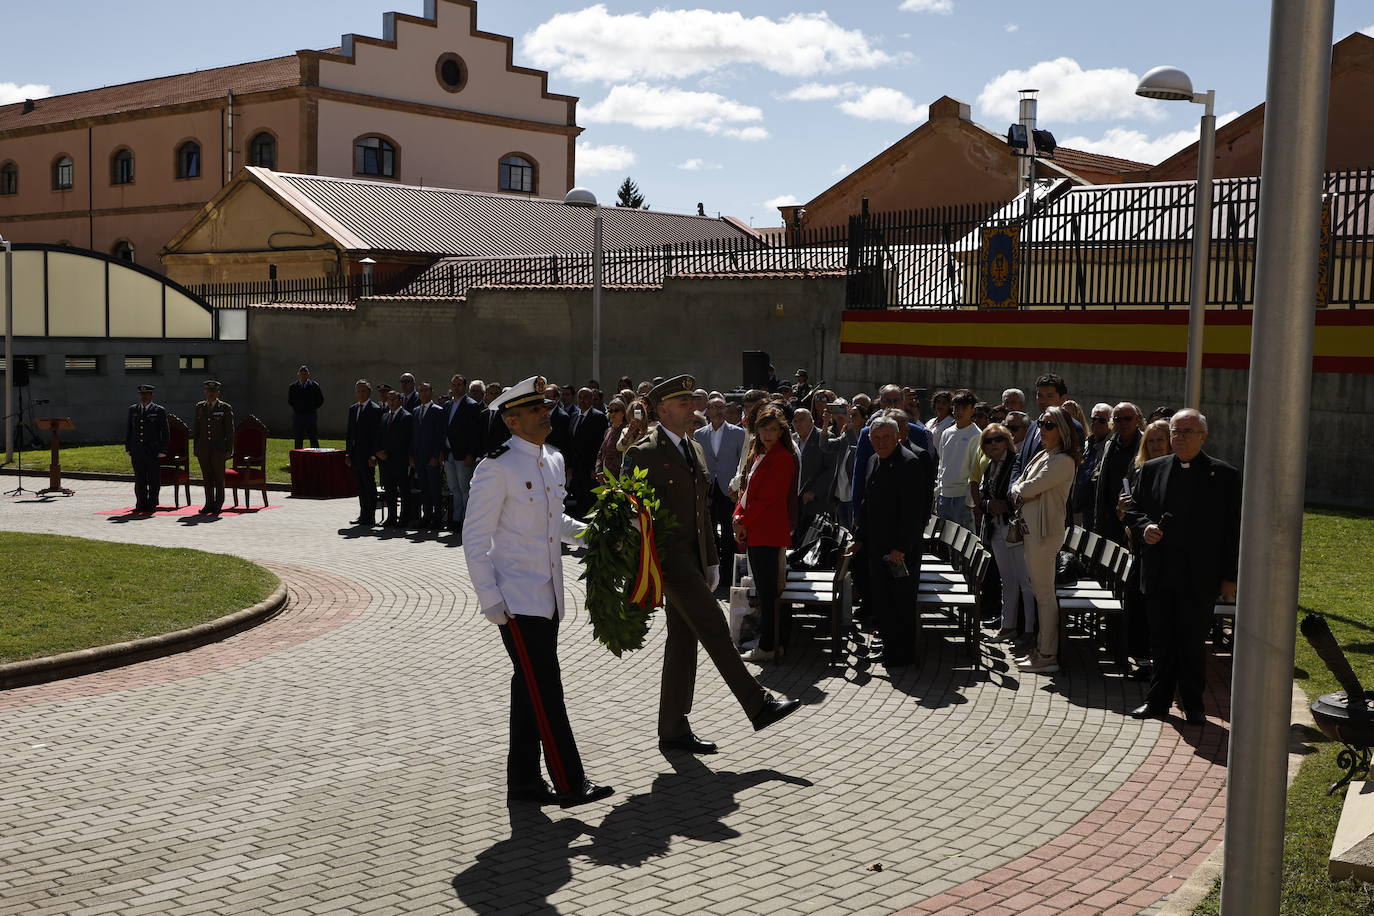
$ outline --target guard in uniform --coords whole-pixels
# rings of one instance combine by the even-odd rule
[[[164,457],[169,439],[169,428],[165,408],[153,402],[154,385],[142,384],[137,387],[139,401],[129,407],[126,428],[126,450],[132,462],[135,481],[135,511],[142,513],[154,513],[158,508],[160,488],[160,458]]]
[[[707,754],[716,752],[716,745],[693,734],[688,719],[693,703],[698,641],[705,649],[757,731],[795,712],[800,701],[776,699],[751,675],[732,643],[725,616],[713,593],[719,582],[718,556],[709,507],[710,481],[706,475],[705,453],[692,435],[694,377],[683,375],[659,383],[647,396],[659,419],[659,426],[625,452],[624,473],[643,467],[662,507],[677,523],[667,533],[655,527],[666,598],[666,639],[658,728],[660,748]]]
[[[201,512],[205,514],[217,514],[222,510],[225,497],[225,461],[233,454],[235,423],[232,405],[219,399],[221,383],[215,380],[206,380],[203,387],[205,399],[197,403],[192,434],[193,449],[199,464],[207,499]]]
[[[561,543],[571,543],[586,526],[564,514],[565,476],[563,457],[545,445],[551,426],[543,379],[535,376],[509,388],[491,403],[513,435],[475,467],[461,536],[470,577],[483,615],[500,629],[501,638],[515,668],[511,682],[510,745],[507,764],[508,798],[570,807],[608,797],[613,790],[587,780],[567,716],[557,653],[557,633],[565,611]],[[540,744],[553,785],[552,789],[540,774]]]

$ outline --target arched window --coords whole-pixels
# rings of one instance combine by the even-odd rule
[[[127,148],[121,148],[113,154],[111,161],[111,184],[118,185],[133,183],[134,179],[134,154]]]
[[[392,178],[396,177],[396,146],[386,138],[375,135],[358,138],[354,144],[354,171],[356,175]]]
[[[53,161],[52,188],[58,191],[71,190],[74,186],[74,162],[70,156],[63,154]]]
[[[510,154],[500,160],[499,186],[501,190],[534,193],[536,186],[536,166],[532,160],[519,154]]]
[[[12,160],[0,165],[0,196],[6,196],[13,195],[18,193],[19,172],[18,167]]]
[[[277,161],[277,138],[267,131],[262,131],[253,136],[250,142],[249,153],[249,165],[275,170]]]
[[[193,140],[187,140],[178,147],[176,153],[176,177],[180,179],[198,178],[201,174],[201,148],[199,143]]]
[[[127,240],[120,240],[112,247],[112,255],[118,259],[128,262],[133,263],[135,259],[135,253],[133,244]]]

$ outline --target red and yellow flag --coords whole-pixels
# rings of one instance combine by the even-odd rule
[[[653,522],[650,512],[640,501],[627,494],[632,508],[636,511],[639,523],[640,547],[637,572],[630,594],[630,602],[647,609],[663,605],[663,589],[662,570],[653,535]]]

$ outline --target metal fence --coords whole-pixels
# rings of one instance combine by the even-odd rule
[[[789,230],[769,236],[609,251],[604,254],[603,281],[608,286],[660,285],[667,277],[717,274],[840,273],[845,277],[848,308],[964,308],[980,306],[983,275],[982,229],[1013,226],[1018,232],[1017,305],[1022,308],[1173,308],[1188,304],[1194,182],[1077,187],[1061,180],[1040,185],[1028,200],[879,213],[859,212],[845,226]],[[191,289],[219,307],[271,303],[346,303],[371,295],[459,298],[475,287],[590,285],[594,279],[591,253],[515,258],[443,258],[426,269],[376,273],[371,277],[328,277],[199,286]],[[1329,174],[1325,184],[1325,243],[1313,256],[1323,260],[1327,304],[1354,308],[1374,303],[1374,170]],[[1216,181],[1208,272],[1208,304],[1240,309],[1253,304],[1255,243],[1258,220],[1259,179],[1243,178]]]

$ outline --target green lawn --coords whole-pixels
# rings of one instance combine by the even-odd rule
[[[0,664],[170,632],[204,622],[260,602],[274,591],[279,579],[261,567],[239,558],[186,549],[166,549],[57,536],[0,532],[0,581],[5,585],[4,612],[0,614]]]
[[[1337,510],[1317,509],[1306,512],[1299,614],[1309,611],[1322,612],[1366,689],[1374,688],[1374,556],[1374,515]],[[1336,916],[1340,914],[1374,914],[1374,887],[1349,881],[1333,882],[1327,875],[1327,861],[1345,795],[1344,789],[1329,797],[1324,792],[1340,773],[1334,760],[1341,746],[1318,735],[1317,751],[1306,759],[1288,794],[1282,913],[1286,916]],[[1340,689],[1332,676],[1301,635],[1297,636],[1296,679],[1310,699]],[[1194,911],[1198,914],[1217,914],[1219,893],[1215,892]]]
[[[61,465],[63,470],[84,472],[132,475],[132,467],[122,445],[91,445],[63,448],[61,454]],[[275,483],[290,483],[289,453],[294,445],[294,439],[270,438],[268,442],[268,481]],[[36,473],[46,472],[48,458],[46,450],[25,453],[25,468],[32,466]],[[319,444],[324,448],[343,448],[343,440],[331,440],[321,439]],[[191,465],[192,477],[199,477],[199,470],[193,455]]]

